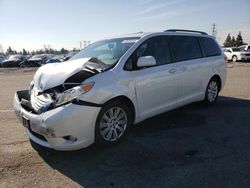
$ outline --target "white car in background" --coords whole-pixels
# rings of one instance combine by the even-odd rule
[[[203,32],[182,30],[168,30],[163,32],[149,33],[140,33],[112,38],[96,42],[85,48],[68,61],[60,63],[46,64],[38,69],[28,90],[18,91],[14,98],[14,109],[17,115],[22,122],[30,139],[41,145],[58,150],[73,150],[86,147],[95,142],[104,145],[116,143],[126,135],[130,126],[143,120],[164,112],[196,101],[204,101],[209,104],[213,104],[224,85],[226,77],[226,64],[225,57],[217,42],[210,36]]]
[[[250,52],[250,45],[241,45],[243,46],[239,46],[239,47],[242,51],[246,51]]]
[[[233,62],[242,61],[250,61],[250,52],[244,51],[240,49],[242,48],[233,47],[231,48],[223,48],[224,54],[226,55],[227,59],[233,61]]]

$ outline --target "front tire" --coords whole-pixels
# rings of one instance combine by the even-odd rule
[[[232,58],[232,60],[233,62],[237,62],[237,56],[234,55]]]
[[[206,104],[211,104],[215,103],[218,97],[219,89],[219,83],[217,79],[216,78],[212,78],[209,82],[207,87],[206,92],[205,100],[204,100]]]
[[[97,145],[105,146],[114,144],[118,142],[124,138],[127,134],[130,126],[131,126],[132,122],[132,116],[131,111],[127,105],[119,101],[114,101],[105,105],[101,110],[98,115],[95,128],[95,141]]]

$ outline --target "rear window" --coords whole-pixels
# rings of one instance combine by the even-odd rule
[[[199,44],[198,39],[194,37],[182,36],[174,36],[170,38],[170,44],[171,50],[173,54],[175,61],[181,61],[195,59],[200,58],[202,57],[202,53]]]
[[[211,56],[221,55],[221,51],[217,44],[216,43],[212,38],[200,38],[200,41],[204,51],[206,57]]]

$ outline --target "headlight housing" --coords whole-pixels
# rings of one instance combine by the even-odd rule
[[[56,94],[55,106],[59,106],[61,105],[69,102],[81,95],[87,92],[92,89],[93,85],[94,87],[94,82],[91,82],[87,83],[83,83],[83,84],[72,88],[64,91],[65,92],[59,93]]]

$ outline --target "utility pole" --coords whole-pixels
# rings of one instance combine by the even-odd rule
[[[85,40],[84,39],[83,43],[84,49],[87,45],[87,41]]]
[[[92,41],[84,40],[82,41],[80,41],[80,50],[88,46],[91,42]]]
[[[214,22],[212,25],[212,35],[216,40],[217,34],[217,26]]]

